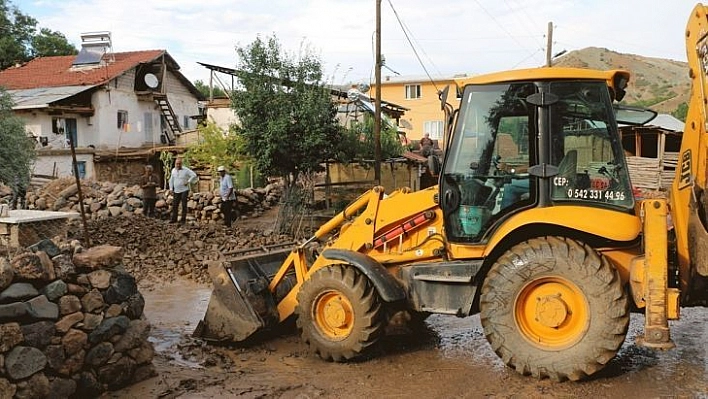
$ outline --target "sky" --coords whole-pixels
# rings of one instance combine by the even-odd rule
[[[455,74],[478,74],[510,69],[536,67],[545,64],[548,23],[553,22],[552,54],[590,47],[603,47],[613,51],[686,61],[684,34],[687,20],[697,2],[689,0],[381,0],[382,29],[381,33],[382,53],[386,63],[381,75],[449,77]],[[245,47],[259,37],[276,36],[284,49],[295,57],[308,47],[322,61],[327,82],[332,84],[371,83],[374,79],[375,0],[24,0],[10,0],[21,12],[37,19],[39,27],[63,33],[71,43],[80,48],[82,32],[111,31],[114,52],[166,49],[180,66],[183,74],[191,81],[209,82],[209,71],[197,62],[232,68],[239,66],[235,47]]]

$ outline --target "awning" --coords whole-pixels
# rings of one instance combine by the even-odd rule
[[[15,104],[12,110],[19,110],[47,108],[53,103],[93,88],[94,86],[82,85],[78,86],[48,87],[17,90],[8,90]]]

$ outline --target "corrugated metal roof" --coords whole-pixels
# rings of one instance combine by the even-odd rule
[[[84,91],[90,89],[95,86],[83,86],[44,87],[31,89],[13,90],[8,91],[16,105],[12,108],[16,110],[25,109],[47,108],[52,103],[67,98]]]
[[[656,126],[666,130],[670,130],[676,132],[684,132],[685,124],[678,119],[668,114],[659,114],[646,125],[648,126]]]

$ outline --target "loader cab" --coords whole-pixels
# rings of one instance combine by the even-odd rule
[[[622,212],[633,212],[634,200],[623,150],[619,138],[612,106],[612,90],[605,78],[588,79],[546,76],[537,79],[505,80],[503,76],[464,85],[460,107],[444,163],[440,183],[440,204],[444,213],[447,236],[453,242],[481,242],[506,219],[528,208],[576,205],[609,208]]]

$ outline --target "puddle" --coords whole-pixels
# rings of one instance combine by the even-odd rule
[[[161,354],[170,359],[171,363],[191,368],[203,368],[196,362],[185,358],[180,354],[179,346],[184,336],[190,336],[205,313],[211,293],[211,288],[181,280],[177,280],[161,287],[155,286],[149,291],[142,292],[146,303],[144,312],[152,327],[149,340],[153,345],[157,354]]]

